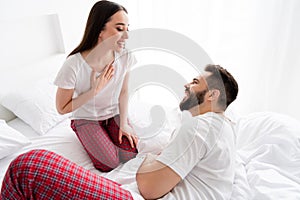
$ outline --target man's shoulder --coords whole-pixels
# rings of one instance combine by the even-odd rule
[[[219,124],[220,123],[222,124],[225,120],[225,118],[220,114],[213,112],[208,112],[194,117],[199,123],[203,123],[207,125],[215,124],[215,123]]]
[[[219,114],[211,112],[207,113],[192,117],[193,116],[188,116],[184,119],[182,121],[181,128],[185,130],[191,130],[193,129],[195,133],[201,133],[201,135],[209,133],[218,135],[221,132],[225,130],[230,130],[231,132],[231,129],[226,119]]]
[[[218,116],[214,113],[209,113],[201,114],[196,116],[192,116],[190,112],[186,111],[183,111],[181,114],[181,126],[188,127],[193,127],[201,125],[204,126],[208,126],[213,121],[218,120]]]
[[[208,132],[209,130],[209,120],[204,116],[198,116],[184,115],[183,113],[181,122],[180,132],[181,132],[185,135],[194,135],[192,136],[199,135],[203,135],[203,134]]]

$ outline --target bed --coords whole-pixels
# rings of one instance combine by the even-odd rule
[[[55,14],[1,22],[2,27],[7,31],[5,37],[0,37],[1,42],[0,53],[4,55],[0,68],[1,72],[0,91],[0,186],[9,163],[17,156],[32,149],[45,149],[53,151],[90,170],[125,185],[135,184],[135,174],[140,162],[140,156],[147,153],[158,153],[168,142],[173,131],[180,122],[180,114],[175,108],[163,107],[167,121],[159,122],[154,126],[160,127],[160,131],[155,134],[146,131],[150,123],[150,112],[161,112],[157,107],[148,103],[140,102],[131,107],[129,114],[137,132],[142,138],[138,144],[139,154],[136,158],[120,166],[111,172],[107,173],[101,173],[93,167],[92,163],[70,127],[70,115],[59,115],[55,109],[55,93],[56,89],[53,83],[53,79],[66,57],[58,16]],[[279,113],[269,112],[257,112],[242,116],[232,109],[229,109],[226,114],[236,123],[235,127],[237,155],[236,160],[236,172],[231,200],[244,199],[300,199],[300,122],[290,117]],[[26,27],[24,35],[28,36],[26,40],[18,41],[10,40],[11,33],[23,28]],[[13,50],[16,45],[22,46],[11,55],[8,50]],[[28,52],[25,47],[31,45],[33,50]],[[39,31],[41,26],[45,31]]]

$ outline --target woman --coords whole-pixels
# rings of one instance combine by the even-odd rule
[[[129,69],[136,62],[134,57],[125,49],[125,42],[128,38],[128,18],[126,9],[122,6],[113,2],[107,1],[98,1],[92,8],[89,14],[83,38],[81,42],[69,55],[58,74],[54,82],[58,87],[56,97],[56,104],[58,112],[62,114],[72,112],[72,117],[71,126],[81,142],[97,169],[105,172],[109,171],[118,166],[119,162],[125,162],[134,157],[137,153],[136,145],[137,143],[137,138],[128,122],[127,116],[128,96],[127,90],[128,86]]]

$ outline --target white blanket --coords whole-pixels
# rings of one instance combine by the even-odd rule
[[[256,199],[258,200],[264,199],[300,199],[300,123],[292,118],[274,113],[256,113],[240,118],[236,124],[237,146],[236,173],[232,195],[232,200]],[[161,135],[156,135],[153,137],[145,137],[139,145],[141,153],[135,158],[126,163],[121,165],[114,170],[108,173],[104,173],[100,172],[94,168],[88,156],[71,129],[69,125],[70,121],[66,120],[55,127],[46,134],[42,136],[37,134],[26,124],[18,118],[7,123],[12,127],[20,131],[33,142],[31,145],[25,147],[16,153],[4,158],[0,160],[0,180],[2,181],[4,174],[10,162],[19,154],[34,149],[47,149],[64,156],[74,162],[93,172],[118,182],[122,184],[124,188],[129,188],[134,191],[135,199],[142,199],[138,192],[135,180],[135,174],[146,153],[153,151],[157,153],[166,145],[172,131],[171,124],[165,126]],[[168,123],[179,123],[173,119]],[[143,125],[147,126],[147,122]]]
[[[231,199],[265,199],[286,199],[291,200],[296,199],[300,199],[300,123],[297,121],[287,116],[269,112],[265,112],[263,113],[255,113],[247,116],[240,119],[237,125],[237,140],[238,154],[240,158],[236,180],[235,189]]]

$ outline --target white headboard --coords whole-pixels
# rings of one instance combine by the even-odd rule
[[[58,15],[56,14],[49,14],[40,16],[26,17],[18,19],[0,20],[0,25],[1,29],[0,34],[0,53],[1,57],[0,68],[0,101],[7,91],[12,90],[11,85],[22,84],[19,80],[26,75],[28,81],[34,77],[30,77],[33,72],[24,68],[30,64],[56,54],[61,54],[65,52],[63,40]],[[7,121],[15,117],[12,113],[0,105],[0,119],[4,119]],[[37,76],[36,72],[34,76]]]

